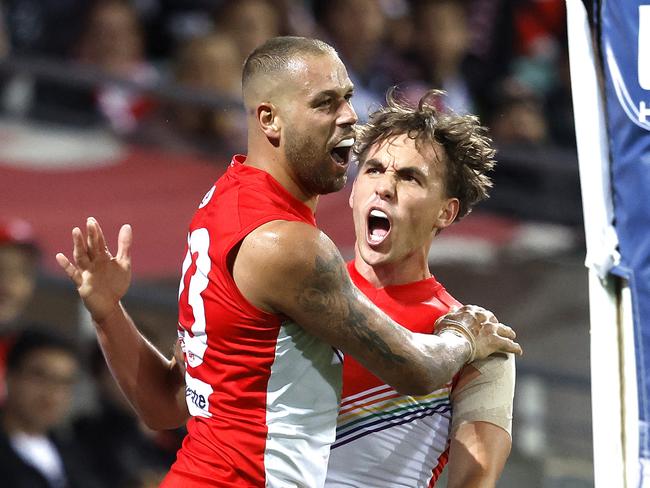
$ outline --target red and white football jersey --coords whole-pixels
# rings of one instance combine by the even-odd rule
[[[447,461],[451,416],[451,383],[427,395],[414,397],[400,394],[371,373],[350,356],[345,356],[343,372],[343,395],[338,419],[336,440],[331,451],[326,484],[326,488],[361,487],[386,488],[426,488],[434,485]],[[365,295],[394,320],[410,330],[419,333],[432,333],[435,321],[453,306],[461,306],[434,277],[408,284],[376,288],[358,273],[353,263],[349,263],[348,268],[353,282]]]
[[[245,156],[235,156],[228,170],[205,196],[191,222],[179,293],[179,336],[184,347],[186,366],[186,400],[192,417],[188,423],[188,434],[162,487],[276,487],[295,486],[318,487],[324,484],[330,445],[334,440],[341,385],[341,361],[339,353],[286,318],[261,311],[248,302],[239,291],[228,268],[228,253],[247,235],[262,224],[275,220],[296,221],[315,226],[314,216],[310,209],[291,195],[267,173],[244,164]]]

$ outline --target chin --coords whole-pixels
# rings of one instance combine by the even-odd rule
[[[342,176],[334,179],[326,183],[323,183],[317,190],[317,194],[323,195],[340,191],[345,185],[347,181],[347,174]]]
[[[348,179],[347,174],[344,174],[344,175],[336,179],[333,186],[334,189],[331,191],[337,192],[335,191],[340,191],[346,184]]]

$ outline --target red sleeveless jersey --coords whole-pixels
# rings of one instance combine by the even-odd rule
[[[186,369],[186,400],[192,417],[188,423],[188,432],[176,461],[162,486],[177,487],[316,486],[323,483],[330,445],[334,438],[337,409],[340,398],[341,365],[334,350],[285,318],[261,311],[248,302],[239,291],[228,268],[228,253],[248,234],[263,224],[274,220],[295,221],[315,226],[314,216],[309,208],[290,194],[266,172],[246,165],[244,156],[234,156],[229,168],[204,198],[191,222],[179,293],[179,335],[185,355]]]

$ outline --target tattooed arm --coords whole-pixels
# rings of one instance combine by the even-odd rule
[[[236,283],[242,293],[252,304],[265,311],[285,314],[311,333],[357,359],[376,375],[404,394],[425,394],[448,382],[465,363],[470,355],[468,340],[447,332],[440,336],[415,334],[398,325],[369,301],[351,282],[344,262],[335,246],[323,233],[308,225],[294,222],[274,221],[260,227],[244,239],[234,260],[233,275]],[[496,351],[520,353],[520,347],[509,338],[514,338],[510,329],[497,323],[491,313],[477,307],[465,307],[458,312],[458,318],[483,324],[477,339],[477,349],[486,355]]]

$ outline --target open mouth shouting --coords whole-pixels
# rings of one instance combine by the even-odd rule
[[[354,143],[354,137],[350,137],[340,141],[332,150],[330,154],[333,160],[339,165],[344,167],[348,165],[351,149]]]
[[[372,247],[380,245],[387,238],[390,233],[391,227],[391,222],[387,214],[383,211],[376,208],[370,210],[367,220],[367,242]]]

